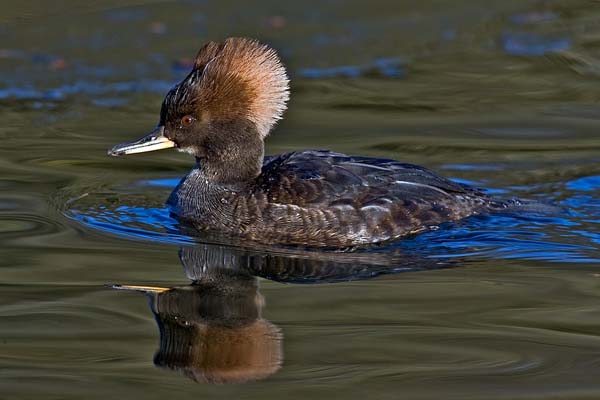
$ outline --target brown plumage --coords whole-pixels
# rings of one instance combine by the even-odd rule
[[[238,120],[247,120],[253,123],[261,138],[265,138],[273,126],[281,117],[286,108],[285,104],[289,98],[288,78],[285,70],[274,50],[253,40],[242,38],[230,38],[221,43],[210,42],[201,48],[196,57],[194,69],[184,80],[170,91],[165,100],[166,112],[171,114],[197,114],[202,123],[209,124],[216,121],[224,122]]]
[[[349,156],[327,151],[293,152],[264,160],[264,139],[285,110],[288,97],[288,80],[283,66],[273,50],[253,40],[241,38],[230,38],[220,44],[210,42],[199,51],[194,67],[188,76],[168,93],[162,105],[159,127],[144,139],[134,143],[115,146],[108,154],[117,155],[173,147],[194,154],[198,164],[177,186],[168,201],[173,213],[199,230],[210,230],[243,237],[260,242],[308,246],[349,247],[384,242],[427,230],[442,223],[515,204],[494,199],[476,189],[447,180],[421,167],[390,160]]]

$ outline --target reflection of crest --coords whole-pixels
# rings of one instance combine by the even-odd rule
[[[258,292],[255,278],[244,276],[231,276],[222,281],[209,281],[172,289],[155,295],[152,300],[152,306],[160,331],[160,346],[154,359],[156,365],[180,371],[195,381],[214,383],[231,383],[263,378],[270,375],[279,369],[282,357],[281,344],[281,336],[278,328],[260,317],[262,299]]]
[[[264,378],[272,374],[280,368],[282,357],[282,336],[279,329],[271,323],[261,318],[261,311],[264,301],[258,290],[257,278],[244,272],[211,267],[209,276],[190,285],[166,289],[134,286],[121,286],[117,288],[143,291],[149,295],[151,309],[155,316],[160,332],[160,344],[154,358],[155,365],[182,372],[194,381],[212,383],[233,383]]]

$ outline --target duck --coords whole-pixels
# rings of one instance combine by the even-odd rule
[[[198,232],[212,232],[265,244],[322,248],[349,249],[382,244],[434,229],[445,223],[509,207],[516,202],[497,199],[476,188],[442,177],[423,167],[388,159],[349,155],[327,150],[295,151],[273,156],[265,156],[265,140],[286,109],[290,94],[288,74],[276,51],[254,39],[232,37],[220,42],[207,42],[197,53],[190,73],[167,93],[162,103],[158,125],[141,139],[116,145],[107,152],[112,157],[172,148],[191,154],[196,164],[174,189],[167,201],[171,214]]]

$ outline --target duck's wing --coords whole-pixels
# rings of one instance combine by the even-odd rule
[[[451,203],[453,198],[477,197],[485,195],[478,190],[449,180],[439,176],[422,167],[387,159],[351,156],[328,151],[303,151],[283,154],[266,160],[256,188],[267,195],[270,202],[297,205],[303,207],[314,207],[323,208],[335,206],[350,206],[356,208],[401,201],[410,203],[437,202],[445,204]]]

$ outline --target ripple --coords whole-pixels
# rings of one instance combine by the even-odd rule
[[[167,92],[172,86],[172,82],[157,80],[124,81],[111,83],[80,80],[73,83],[63,85],[47,89],[39,89],[29,86],[17,86],[0,89],[0,100],[9,99],[32,100],[62,100],[69,96],[80,94],[95,96],[109,94],[140,92],[163,93]],[[100,98],[100,105],[105,105]],[[104,102],[109,101],[105,98]]]
[[[303,68],[298,71],[299,76],[305,78],[317,79],[336,78],[356,78],[362,76],[378,76],[390,78],[394,78],[403,77],[406,72],[404,65],[404,61],[400,58],[377,58],[368,64],[362,65],[351,65],[316,68]]]
[[[505,52],[512,55],[523,56],[542,56],[548,53],[565,51],[571,48],[572,44],[570,39],[565,37],[548,37],[530,33],[511,33],[507,32],[502,35],[502,45]]]
[[[461,164],[447,164],[440,167],[447,170],[468,171],[499,171],[504,170],[504,167],[497,165],[483,165]]]
[[[589,177],[584,177],[570,181],[566,183],[566,187],[571,190],[580,191],[594,191],[600,189],[600,176],[587,176]]]
[[[120,206],[113,208],[100,206],[83,210],[72,209],[66,214],[71,218],[90,227],[115,235],[131,239],[146,240],[156,242],[178,244],[189,244],[195,242],[195,238],[178,232],[178,221],[171,217],[168,208],[149,208],[137,206]]]
[[[534,11],[520,14],[516,14],[510,17],[510,21],[515,24],[520,25],[531,24],[535,24],[547,22],[554,21],[559,19],[559,15],[549,10],[543,11]]]
[[[59,223],[50,219],[41,216],[29,214],[17,214],[13,213],[9,215],[0,215],[0,239],[7,241],[8,240],[20,239],[21,243],[30,242],[34,237],[61,232],[62,228]]]

